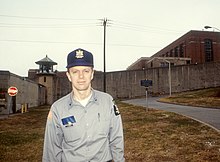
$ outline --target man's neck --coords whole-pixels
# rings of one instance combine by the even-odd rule
[[[80,101],[85,99],[90,96],[91,92],[91,87],[90,89],[82,91],[73,90],[73,98],[76,100]]]

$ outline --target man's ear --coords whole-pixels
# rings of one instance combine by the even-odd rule
[[[94,76],[94,70],[92,68],[92,73],[91,80],[93,80]]]
[[[67,70],[66,75],[68,78],[71,83],[71,78],[69,72]]]

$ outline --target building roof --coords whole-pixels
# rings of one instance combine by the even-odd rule
[[[34,63],[41,65],[39,64],[44,65],[46,65],[44,64],[49,65],[57,65],[57,63],[52,60],[46,55],[46,57]]]
[[[150,60],[150,57],[142,57],[140,58],[134,62],[129,66],[128,65],[127,70],[133,69],[134,66],[141,62],[144,62]]]

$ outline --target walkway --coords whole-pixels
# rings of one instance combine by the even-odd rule
[[[220,131],[220,109],[206,108],[179,105],[171,104],[166,103],[158,102],[159,97],[149,97],[147,101],[148,101],[148,106],[149,108],[153,108],[176,113],[189,117],[204,123]],[[134,99],[130,100],[127,100],[122,102],[129,103],[134,105],[145,106],[146,108],[147,104],[146,99]]]

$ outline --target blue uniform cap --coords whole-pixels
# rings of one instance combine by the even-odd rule
[[[76,66],[87,66],[94,67],[93,62],[93,57],[92,53],[87,51],[83,49],[79,49],[81,48],[77,49],[68,54],[67,60],[67,64],[66,68],[70,68]]]

